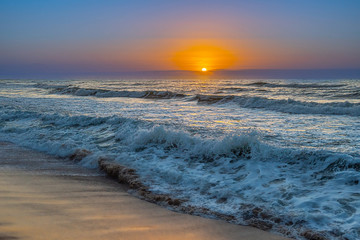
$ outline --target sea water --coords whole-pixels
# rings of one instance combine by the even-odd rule
[[[330,239],[360,239],[360,79],[318,80],[262,79],[258,80],[239,79],[146,79],[26,80],[0,80],[0,140],[13,142],[19,145],[67,158],[80,149],[90,152],[79,164],[96,169],[99,158],[104,157],[124,166],[134,169],[141,180],[151,191],[183,200],[182,204],[201,209],[206,208],[215,213],[233,216],[232,222],[257,226],[262,225],[274,232],[301,239],[313,234],[319,234]]]

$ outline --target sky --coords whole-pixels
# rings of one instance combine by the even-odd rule
[[[0,75],[45,73],[49,74],[66,73],[92,73],[181,70],[198,71],[204,67],[212,71],[221,70],[264,69],[360,69],[360,0],[281,0],[221,1],[209,0],[205,1],[189,0],[176,1],[144,0],[110,0],[104,1],[96,0],[0,0]]]

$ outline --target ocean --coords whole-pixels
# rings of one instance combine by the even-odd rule
[[[301,240],[322,235],[325,239],[360,239],[360,79],[319,80],[269,79],[169,79],[132,79],[28,80],[6,79],[0,80],[0,141],[9,141],[18,145],[66,158],[72,157],[85,167],[98,168],[99,158],[133,170],[141,183],[154,194],[161,194],[180,200],[174,210],[191,209],[194,214],[224,219],[234,223],[254,226]]]

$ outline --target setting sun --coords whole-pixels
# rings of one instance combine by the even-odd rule
[[[212,71],[221,69],[225,69],[234,64],[235,60],[236,60],[235,56],[231,52],[220,47],[209,45],[195,45],[182,50],[175,53],[172,59],[175,64],[181,70],[199,71],[200,68],[202,72]]]

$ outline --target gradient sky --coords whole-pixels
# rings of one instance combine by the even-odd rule
[[[214,48],[222,49],[234,57],[228,65],[224,59],[219,57],[213,68],[232,69],[320,69],[360,68],[360,0],[288,0],[216,1],[212,0],[202,1],[191,0],[173,1],[165,1],[149,0],[145,1],[108,0],[104,1],[86,0],[0,0],[0,74],[13,73],[29,73],[44,72],[49,73],[114,72],[160,70],[195,70],[189,59],[176,59],[176,56],[189,56],[189,54],[179,54],[201,46],[210,46]]]

